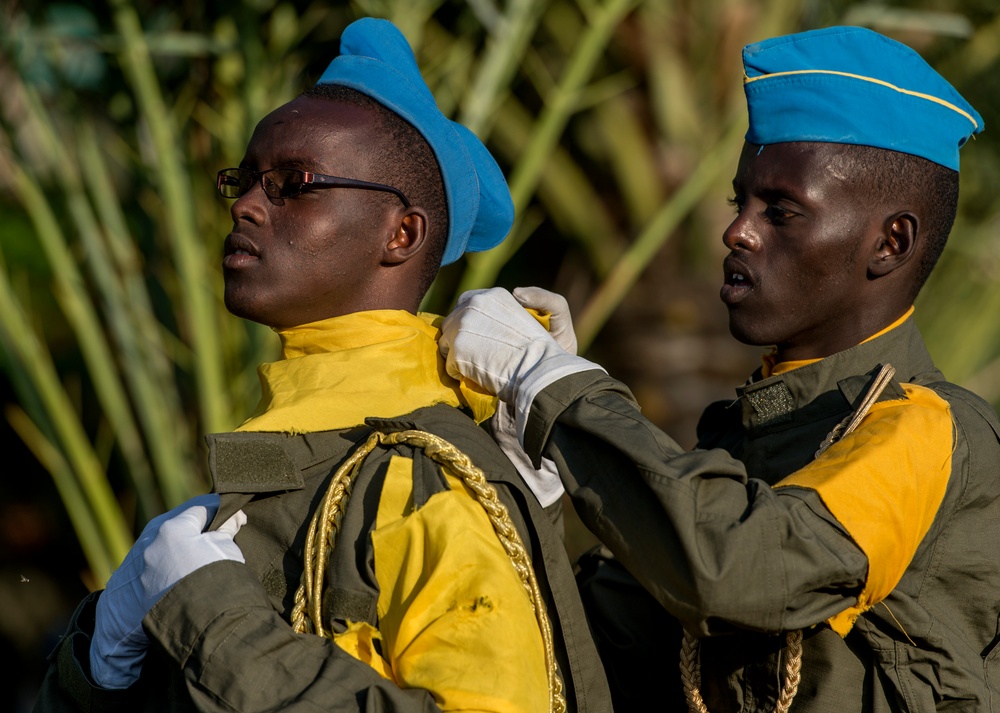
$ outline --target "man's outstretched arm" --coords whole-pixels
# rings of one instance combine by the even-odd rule
[[[925,495],[932,489],[939,502],[950,472],[951,426],[947,406],[927,390],[915,386],[907,399],[877,405],[862,428],[775,489],[751,476],[742,462],[720,449],[687,452],[643,417],[627,389],[585,359],[558,354],[550,336],[516,311],[517,302],[502,290],[491,290],[462,302],[445,324],[443,343],[450,368],[517,404],[519,433],[528,456],[537,463],[543,453],[552,459],[583,520],[659,600],[692,631],[708,633],[736,628],[778,631],[821,623],[859,604],[868,606],[887,594],[916,549],[937,508]],[[823,498],[870,490],[873,475],[897,473],[899,461],[925,464],[908,478],[895,478],[891,497],[873,500],[845,520],[832,514]],[[900,508],[911,504],[924,515],[899,527],[899,538],[874,537],[864,544],[857,536],[870,524],[895,520]],[[874,432],[884,448],[857,448],[858,440]],[[906,437],[916,432],[945,434],[931,444]]]

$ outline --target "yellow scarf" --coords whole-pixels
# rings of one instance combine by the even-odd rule
[[[464,379],[460,382],[449,376],[437,348],[441,317],[424,313],[416,315],[400,310],[377,310],[350,314],[278,331],[282,346],[282,360],[261,365],[258,369],[262,390],[261,399],[252,416],[236,430],[241,431],[301,433],[347,428],[362,424],[367,417],[395,417],[432,404],[469,407],[478,423],[490,417],[496,408],[496,399]]]

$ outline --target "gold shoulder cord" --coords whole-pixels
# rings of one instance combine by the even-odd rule
[[[334,474],[321,504],[311,521],[305,545],[303,577],[296,592],[292,616],[292,628],[299,633],[311,633],[331,639],[333,633],[325,629],[322,609],[324,572],[335,545],[338,529],[350,495],[351,488],[366,458],[377,446],[403,444],[423,449],[424,454],[448,472],[460,478],[486,512],[497,536],[528,595],[541,633],[545,655],[549,693],[549,710],[553,713],[565,713],[566,704],[557,670],[551,626],[529,556],[505,506],[500,502],[496,490],[468,457],[444,439],[424,431],[409,430],[392,433],[373,432],[366,442],[355,450]]]
[[[817,458],[831,446],[855,430],[876,402],[895,374],[895,368],[890,364],[885,364],[880,369],[858,407],[834,427],[821,444],[813,457]],[[682,682],[689,709],[693,713],[709,713],[701,695],[700,642],[696,637],[684,630],[680,658],[680,667]],[[800,683],[802,648],[802,630],[787,631],[786,640],[786,650],[788,654],[785,664],[785,678],[775,708],[775,713],[787,713]]]
[[[700,691],[701,681],[700,658],[700,641],[694,636],[684,629],[680,658],[680,666],[682,682],[689,709],[693,713],[709,713]],[[787,713],[797,692],[800,681],[802,650],[802,630],[793,630],[786,634],[786,648],[788,655],[785,664],[785,678],[775,708],[775,713]]]

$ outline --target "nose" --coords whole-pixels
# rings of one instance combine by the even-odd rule
[[[256,225],[262,224],[266,216],[266,207],[264,203],[268,203],[268,199],[261,186],[259,181],[255,181],[251,188],[241,196],[233,201],[231,208],[231,215],[235,224],[245,220]]]
[[[760,235],[755,227],[749,211],[745,207],[735,217],[723,234],[723,242],[732,252],[741,249],[755,252],[760,246]]]

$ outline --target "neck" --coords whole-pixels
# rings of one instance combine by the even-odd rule
[[[915,312],[912,305],[895,319],[883,321],[881,326],[866,330],[865,334],[838,348],[823,349],[819,348],[799,350],[787,348],[783,349],[779,346],[770,354],[763,356],[766,373],[778,373],[819,360],[879,337],[904,323]]]

